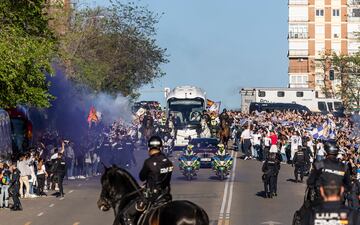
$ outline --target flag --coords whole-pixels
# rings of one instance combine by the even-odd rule
[[[88,116],[88,119],[87,120],[89,124],[92,122],[96,122],[94,123],[98,122],[98,119],[97,112],[94,106],[93,105],[90,109]]]
[[[336,135],[335,128],[336,128],[336,124],[331,119],[327,119],[323,124],[318,127],[313,129],[311,132],[312,135],[314,139],[324,139],[322,140],[330,139],[334,139]]]
[[[212,112],[216,112],[219,113],[221,104],[221,102],[216,102],[208,99],[207,102],[207,109]]]

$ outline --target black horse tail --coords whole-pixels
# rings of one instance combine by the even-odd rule
[[[209,218],[207,214],[204,209],[200,208],[199,207],[196,211],[196,225],[209,225],[210,221],[209,222]]]

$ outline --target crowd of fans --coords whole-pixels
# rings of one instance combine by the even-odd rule
[[[18,181],[20,198],[33,198],[47,195],[48,190],[57,190],[53,169],[54,162],[60,155],[66,163],[66,172],[65,177],[70,180],[87,178],[100,175],[102,169],[100,161],[107,165],[115,164],[125,167],[137,166],[134,154],[135,145],[140,145],[143,139],[142,132],[145,121],[151,118],[154,127],[158,128],[155,132],[159,132],[159,128],[169,124],[163,111],[156,110],[134,116],[133,124],[118,121],[107,127],[93,126],[86,134],[77,140],[67,140],[59,135],[55,130],[45,132],[34,148],[17,156],[16,160],[4,161],[0,163],[0,181],[1,188],[0,207],[9,207],[9,193],[15,193],[11,190]],[[356,115],[340,118],[329,115],[313,114],[306,114],[295,112],[255,112],[250,114],[233,111],[229,111],[221,114],[204,112],[202,119],[206,113],[211,121],[217,125],[225,113],[229,121],[234,142],[237,149],[243,151],[245,160],[254,159],[265,161],[269,153],[275,152],[280,154],[282,163],[291,163],[299,146],[306,146],[310,149],[308,153],[311,161],[324,159],[325,155],[323,140],[331,136],[335,138],[341,150],[340,158],[350,164],[355,168],[360,164],[360,158],[358,152],[360,140]],[[15,171],[20,172],[19,181],[12,178]],[[322,136],[316,136],[315,131],[322,127]],[[170,129],[169,134],[175,135]],[[207,120],[210,126],[212,122]]]

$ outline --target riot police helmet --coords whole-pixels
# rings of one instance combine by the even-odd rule
[[[161,138],[157,136],[153,136],[149,139],[148,144],[149,149],[159,149],[159,150],[163,147],[163,143]]]
[[[325,150],[328,155],[337,155],[339,151],[338,147],[337,146],[335,141],[331,140],[326,142],[325,141],[324,148]]]

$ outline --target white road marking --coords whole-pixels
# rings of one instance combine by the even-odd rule
[[[55,204],[50,204],[49,206],[50,208],[54,207]]]
[[[64,200],[64,197],[62,197],[58,200]]]
[[[44,215],[44,214],[45,213],[41,212],[36,216],[40,217]]]
[[[79,186],[79,187],[83,185],[81,183],[77,185]]]
[[[260,224],[269,225],[279,225],[283,224],[278,222],[272,221],[267,221]]]
[[[237,157],[237,152],[233,151],[231,155],[233,157],[234,161],[232,170],[229,179],[227,180],[225,185],[223,198],[218,221],[218,225],[224,225],[222,224],[229,225],[230,223],[230,217],[231,209],[233,194],[236,167]]]
[[[230,193],[229,195],[227,208],[226,215],[227,213],[227,218],[230,218],[231,207],[233,196],[234,183],[236,172],[235,174],[237,159],[237,152],[235,153],[233,158],[234,158],[233,166],[231,176],[230,187],[229,191],[230,189]]]
[[[70,193],[74,192],[74,190],[71,190],[67,193],[71,194]]]
[[[230,179],[228,179],[225,184],[224,193],[221,207],[219,217],[219,224],[221,220],[221,223],[224,216],[225,208],[227,200],[229,185]],[[234,150],[231,155],[233,158],[234,154]]]

